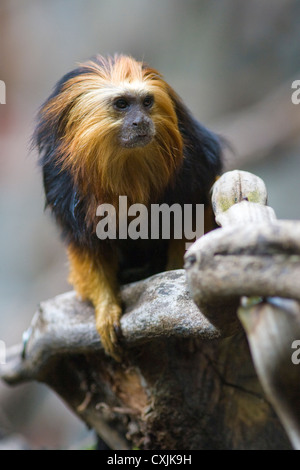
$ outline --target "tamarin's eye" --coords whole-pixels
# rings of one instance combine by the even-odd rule
[[[153,102],[154,101],[152,96],[146,96],[143,102],[144,107],[150,108],[152,106]]]
[[[114,107],[119,110],[123,110],[129,107],[129,104],[127,100],[122,98],[118,99],[114,102]]]

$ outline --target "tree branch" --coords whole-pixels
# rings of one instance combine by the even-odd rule
[[[159,338],[193,338],[213,339],[220,336],[220,332],[203,316],[190,297],[186,286],[184,269],[162,273],[142,281],[125,286],[121,292],[122,299],[124,306],[124,313],[121,320],[122,341],[125,348],[136,347],[143,343]],[[89,352],[102,350],[100,338],[95,328],[94,309],[89,303],[80,301],[76,296],[75,292],[71,291],[41,303],[26,334],[25,357],[21,357],[22,346],[13,347],[7,354],[7,363],[0,368],[1,377],[8,383],[15,384],[32,379],[39,380],[43,375],[44,370],[53,357],[64,353],[81,354]]]
[[[242,324],[248,332],[244,319],[240,322],[237,315],[241,297],[274,295],[299,299],[299,224],[295,222],[277,221],[273,211],[265,206],[266,192],[262,181],[246,172],[231,172],[222,176],[215,185],[212,198],[216,219],[223,227],[205,235],[194,244],[186,255],[186,270],[169,271],[123,287],[121,292],[124,308],[121,324],[124,355],[122,363],[117,363],[104,353],[95,325],[94,311],[91,305],[77,299],[73,291],[41,303],[25,336],[25,355],[20,345],[8,351],[7,364],[1,367],[0,375],[7,383],[16,384],[28,380],[38,380],[48,385],[58,393],[78,416],[91,427],[114,449],[129,449],[134,445],[141,449],[234,449],[253,448],[260,449],[291,448],[280,423],[266,399],[254,370]],[[248,338],[251,345],[267,357],[252,327]],[[265,387],[266,396],[277,410],[274,392]],[[272,378],[272,372],[267,364],[265,373]],[[286,420],[281,419],[289,435],[290,431]],[[279,356],[279,348],[275,348],[275,361]],[[279,328],[275,338],[280,340]],[[255,361],[259,354],[252,353]],[[288,383],[296,384],[293,377]]]
[[[212,200],[217,222],[223,227],[198,240],[190,249],[186,256],[187,278],[194,300],[202,311],[216,327],[231,334],[240,327],[239,318],[246,331],[256,369],[266,394],[281,420],[294,447],[300,450],[300,396],[299,391],[300,367],[291,360],[291,346],[294,340],[300,339],[300,221],[277,221],[272,209],[264,206],[267,199],[263,182],[257,177],[246,172],[235,171],[224,174],[213,187]],[[249,297],[239,309],[239,317],[234,316],[234,309],[229,309],[228,315],[228,306],[238,308],[242,296]]]

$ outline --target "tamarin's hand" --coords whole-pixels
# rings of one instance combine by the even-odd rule
[[[60,226],[67,246],[70,264],[70,280],[80,297],[90,300],[95,307],[96,325],[106,352],[120,360],[120,352],[116,332],[119,327],[121,312],[119,293],[120,283],[136,280],[164,270],[168,267],[182,267],[185,240],[135,240],[100,240],[96,234],[96,208],[103,203],[111,203],[119,211],[118,203],[120,195],[128,197],[128,205],[140,203],[149,207],[154,203],[181,204],[208,204],[208,195],[210,188],[221,169],[221,148],[218,137],[195,120],[173,89],[166,83],[159,72],[130,57],[119,55],[107,59],[97,56],[66,75],[58,82],[54,90],[39,112],[37,125],[33,139],[39,151],[43,172],[46,201]]]
[[[120,360],[121,354],[117,333],[120,327],[120,319],[122,311],[119,297],[116,277],[117,269],[114,255],[107,261],[104,256],[95,257],[93,253],[89,253],[70,244],[68,248],[68,255],[70,266],[69,280],[82,300],[90,300],[93,304],[95,308],[95,312],[96,328],[100,335],[102,344],[107,353],[114,357],[116,360]]]

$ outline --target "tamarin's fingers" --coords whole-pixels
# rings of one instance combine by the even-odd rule
[[[118,333],[117,333],[120,328],[120,320],[122,312],[120,305],[111,303],[112,304],[108,304],[100,300],[97,306],[96,304],[95,306],[96,328],[101,338],[102,345],[107,353],[113,357],[118,361],[122,360],[121,359],[121,348],[118,342]]]

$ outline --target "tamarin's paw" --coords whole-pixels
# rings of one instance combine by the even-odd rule
[[[107,306],[101,305],[96,306],[95,310],[96,316],[96,327],[101,339],[102,344],[107,354],[111,355],[113,358],[119,362],[121,361],[121,347],[119,341],[121,334],[120,323],[120,319],[122,312],[122,310],[120,306],[116,304],[112,304]]]

